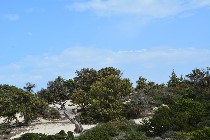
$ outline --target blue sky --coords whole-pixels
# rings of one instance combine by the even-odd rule
[[[29,0],[8,0],[0,2],[0,83],[14,85],[22,88],[28,81],[37,84],[37,90],[46,87],[48,81],[53,80],[59,75],[67,79],[75,77],[75,71],[84,68],[94,68],[98,70],[103,67],[112,66],[121,69],[125,77],[129,77],[134,84],[140,75],[148,79],[159,83],[167,82],[172,71],[174,68],[177,75],[190,73],[193,68],[205,68],[210,65],[210,0]]]

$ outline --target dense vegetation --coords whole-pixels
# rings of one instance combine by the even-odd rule
[[[0,116],[7,118],[5,120],[6,123],[10,123],[12,120],[16,120],[16,123],[18,123],[18,120],[16,114],[20,113],[24,118],[24,123],[27,124],[31,121],[39,116],[44,114],[44,112],[47,108],[48,107],[46,102],[42,99],[31,93],[32,92],[25,91],[16,87],[7,85],[0,85]]]
[[[76,76],[72,79],[64,79],[59,76],[53,81],[48,82],[46,89],[42,89],[36,93],[32,93],[34,84],[29,83],[22,89],[8,85],[0,85],[0,116],[5,117],[5,123],[0,125],[0,133],[5,133],[12,125],[28,125],[30,122],[38,117],[51,118],[59,118],[58,112],[54,109],[48,107],[48,103],[62,102],[66,100],[71,100],[73,104],[78,105],[77,112],[79,112],[78,120],[83,123],[100,123],[96,127],[83,133],[78,137],[74,138],[71,132],[66,133],[62,131],[54,136],[47,136],[43,134],[25,134],[19,139],[26,139],[30,137],[34,137],[34,139],[45,139],[49,138],[54,139],[124,139],[132,140],[145,139],[164,139],[168,138],[175,139],[210,139],[210,79],[209,68],[205,69],[196,69],[187,75],[178,77],[174,70],[169,77],[167,84],[159,84],[149,81],[144,77],[140,77],[136,82],[136,87],[134,87],[128,78],[123,78],[121,70],[111,67],[108,67],[98,70],[86,68],[76,71]],[[143,124],[139,125],[127,120],[151,116],[149,120],[145,120]],[[23,124],[19,123],[16,116],[18,113],[24,117]],[[16,119],[15,123],[11,121]]]

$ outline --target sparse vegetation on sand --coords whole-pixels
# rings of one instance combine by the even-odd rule
[[[59,76],[53,81],[48,82],[46,89],[42,89],[36,93],[33,92],[34,84],[29,83],[22,89],[9,85],[0,85],[0,114],[1,118],[0,131],[0,139],[5,139],[16,138],[16,140],[31,140],[53,139],[90,140],[90,139],[105,140],[113,139],[120,140],[147,140],[158,139],[162,140],[167,139],[182,140],[190,139],[194,140],[196,139],[203,140],[210,139],[210,79],[209,68],[205,69],[195,69],[187,75],[178,77],[174,70],[169,77],[169,81],[165,84],[158,84],[141,77],[136,81],[136,87],[133,87],[129,78],[124,78],[122,72],[118,69],[111,67],[108,67],[98,70],[87,68],[76,71],[76,76],[72,79],[65,79]],[[137,124],[132,119],[146,118]],[[45,124],[45,130],[41,128]],[[55,128],[57,130],[52,132]],[[22,130],[19,132],[16,130]]]

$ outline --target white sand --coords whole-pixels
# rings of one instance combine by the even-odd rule
[[[0,123],[3,123],[5,118],[1,117],[0,118]]]
[[[53,135],[61,131],[62,130],[66,131],[64,132],[70,131],[74,132],[75,126],[74,124],[70,123],[70,121],[66,120],[63,121],[58,123],[59,122],[50,122],[52,123],[48,122],[41,122],[41,124],[38,124],[26,127],[26,130],[25,131],[18,134],[11,138],[12,139],[17,138],[26,133],[43,133],[49,135]],[[89,129],[95,126],[96,125],[82,125],[84,129],[85,130]],[[79,135],[74,133],[75,137],[76,136]]]
[[[24,119],[20,114],[19,112],[17,115],[16,113],[16,116],[19,122],[23,122],[24,120]],[[6,118],[2,117],[0,117],[0,123],[3,123]],[[13,119],[11,123],[15,123],[15,119],[14,121]]]
[[[54,121],[47,120],[40,118],[37,119],[37,120],[33,122],[30,126],[24,128],[24,131],[15,135],[16,136],[11,137],[11,139],[17,138],[26,133],[41,133],[49,135],[53,135],[63,130],[66,132],[70,131],[74,132],[75,126],[74,124],[73,124],[67,119],[61,121],[57,120],[52,120]],[[74,108],[75,110],[77,106],[72,106],[72,105],[70,101],[67,101],[66,106],[65,104],[66,112],[70,117],[74,117],[76,115],[73,112]],[[86,130],[91,128],[97,125],[82,125],[83,129]],[[60,108],[60,105],[56,104],[55,105],[55,106],[51,104],[50,107],[56,107]],[[60,111],[61,116],[64,117],[63,112],[64,111]],[[80,135],[74,133],[75,136]],[[17,130],[15,130],[13,131],[17,133]],[[21,128],[22,129],[23,131],[23,128]],[[70,104],[71,106],[69,106]]]
[[[40,118],[37,119],[37,120],[33,122],[30,126],[19,128],[14,129],[11,133],[16,133],[16,135],[10,138],[12,139],[17,138],[26,133],[41,133],[49,135],[53,135],[63,130],[66,132],[70,131],[74,132],[75,126],[74,124],[73,124],[67,119],[60,121],[62,120],[52,120],[54,121],[47,120]],[[73,113],[73,109],[76,109],[76,106],[67,106],[72,103],[69,101],[67,101],[66,106],[65,105],[67,114],[71,117],[73,117],[76,115]],[[151,117],[144,117],[146,118],[133,119],[134,122],[138,124],[142,124],[144,119],[148,120]],[[83,125],[81,126],[85,129],[84,130],[90,129],[96,126],[97,125]],[[19,117],[21,116],[19,114],[18,117],[22,122],[23,118]],[[2,120],[5,118],[0,118],[0,123],[4,121]],[[61,115],[63,115],[63,113],[64,112],[60,111]],[[49,105],[50,107],[54,107],[54,105]],[[77,136],[80,134],[76,134],[74,133],[75,136]],[[61,106],[57,104],[56,106],[59,107]],[[20,130],[23,132],[18,132],[18,130]]]
[[[132,119],[132,121],[133,121],[137,124],[143,124],[143,120],[148,120],[152,117],[142,117],[144,118]]]

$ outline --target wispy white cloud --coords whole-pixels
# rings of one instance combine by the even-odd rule
[[[72,48],[68,48],[57,54],[45,54],[38,56],[28,56],[24,59],[5,66],[0,68],[0,76],[1,82],[8,83],[16,85],[23,87],[25,83],[29,81],[38,84],[39,88],[44,86],[49,81],[60,75],[66,78],[72,78],[75,76],[74,72],[82,68],[92,68],[99,69],[103,67],[111,66],[119,68],[124,72],[125,76],[129,77],[133,80],[139,76],[143,76],[148,77],[152,80],[160,82],[165,82],[169,75],[168,75],[173,69],[178,70],[182,73],[189,72],[192,68],[199,67],[206,67],[209,65],[210,57],[210,49],[188,48],[161,48],[151,49],[129,50],[125,50],[115,51],[106,49],[102,49],[94,47],[76,47]]]
[[[111,17],[113,16],[118,18],[118,21],[115,26],[123,36],[128,37],[133,37],[144,29],[149,25],[155,22],[163,19],[167,19],[173,17],[185,18],[191,16],[192,16],[196,13],[195,11],[201,8],[205,8],[210,7],[210,0],[85,0],[87,1],[82,1],[70,3],[65,5],[65,8],[72,11],[82,12],[89,11],[94,13],[98,16],[103,17]]]
[[[15,21],[19,20],[20,16],[17,14],[5,14],[2,16],[9,20],[14,21]]]
[[[143,17],[160,18],[168,17],[171,16],[179,14],[190,10],[197,9],[203,7],[209,7],[210,5],[210,0],[183,0],[185,1],[177,0],[127,0],[87,0],[89,1],[81,2],[74,2],[76,3],[66,5],[66,8],[75,10],[80,11],[84,11],[89,10],[94,12],[99,15],[103,16],[104,15],[117,15],[126,14],[135,15]]]

